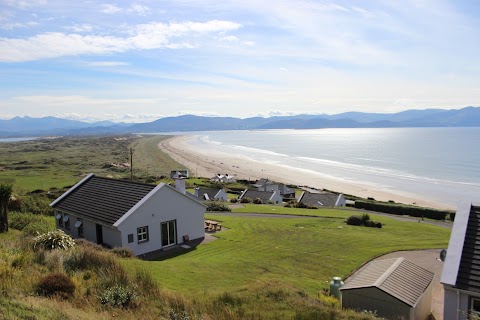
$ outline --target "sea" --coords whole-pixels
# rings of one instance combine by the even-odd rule
[[[205,150],[220,151],[259,161],[284,165],[298,170],[321,174],[344,182],[368,184],[373,185],[378,189],[403,195],[414,195],[418,198],[446,205],[455,208],[468,202],[480,202],[480,128],[338,128],[334,129],[227,131],[197,132],[186,133],[192,137],[189,143]]]

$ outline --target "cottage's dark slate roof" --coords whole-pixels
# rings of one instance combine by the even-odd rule
[[[455,286],[460,289],[472,291],[480,293],[480,207],[472,205],[470,211],[461,258]]]
[[[219,189],[200,188],[199,188],[198,189],[198,197],[202,199],[203,199],[205,193],[206,194],[207,194],[209,198],[210,199],[214,199],[217,194],[218,194],[219,190]]]
[[[248,190],[242,194],[241,199],[246,198],[253,200],[257,198],[261,199],[262,201],[262,203],[268,203],[274,192],[266,191],[249,190],[251,189]]]
[[[157,186],[155,185],[145,184],[93,176],[68,194],[57,203],[53,204],[53,208],[72,214],[77,214],[89,219],[110,225],[112,225],[126,213],[152,190]]]
[[[302,196],[299,200],[298,202],[301,202],[309,206],[324,207],[334,207],[336,203],[339,196],[338,194],[324,192],[320,193],[314,193],[304,192]]]
[[[371,287],[375,287],[394,297],[410,306],[415,306],[434,278],[435,274],[403,258],[396,259],[390,259],[371,262],[344,286],[341,290],[348,290]]]

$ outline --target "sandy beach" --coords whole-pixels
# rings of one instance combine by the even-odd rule
[[[347,181],[336,179],[317,173],[313,174],[305,171],[299,168],[294,168],[279,164],[264,163],[246,158],[237,156],[224,152],[213,152],[203,150],[188,143],[190,136],[175,136],[160,143],[159,148],[168,154],[174,159],[188,168],[192,175],[202,177],[212,177],[218,173],[226,173],[235,175],[240,179],[256,180],[262,178],[267,178],[274,181],[284,183],[330,190],[341,193],[354,195],[365,198],[371,197],[377,200],[387,201],[391,200],[402,203],[442,209],[455,209],[445,204],[428,201],[418,196],[412,194],[387,192],[376,187],[373,184]]]

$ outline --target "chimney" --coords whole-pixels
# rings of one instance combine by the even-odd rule
[[[175,184],[176,190],[184,194],[186,194],[185,178],[182,176],[179,177],[175,179]]]

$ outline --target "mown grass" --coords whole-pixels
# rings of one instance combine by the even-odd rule
[[[187,295],[216,294],[226,291],[233,292],[240,292],[244,295],[251,296],[271,286],[285,286],[314,296],[321,289],[326,286],[326,282],[334,276],[345,277],[365,262],[377,256],[392,251],[447,247],[450,230],[430,225],[397,221],[384,217],[374,217],[385,225],[382,229],[348,226],[344,224],[344,212],[331,210],[330,217],[318,218],[276,218],[230,217],[218,215],[205,216],[210,219],[220,220],[228,230],[217,233],[218,240],[201,246],[187,254],[162,261],[149,262],[134,260],[126,262],[129,268],[143,267],[151,271],[162,287],[181,292]]]

